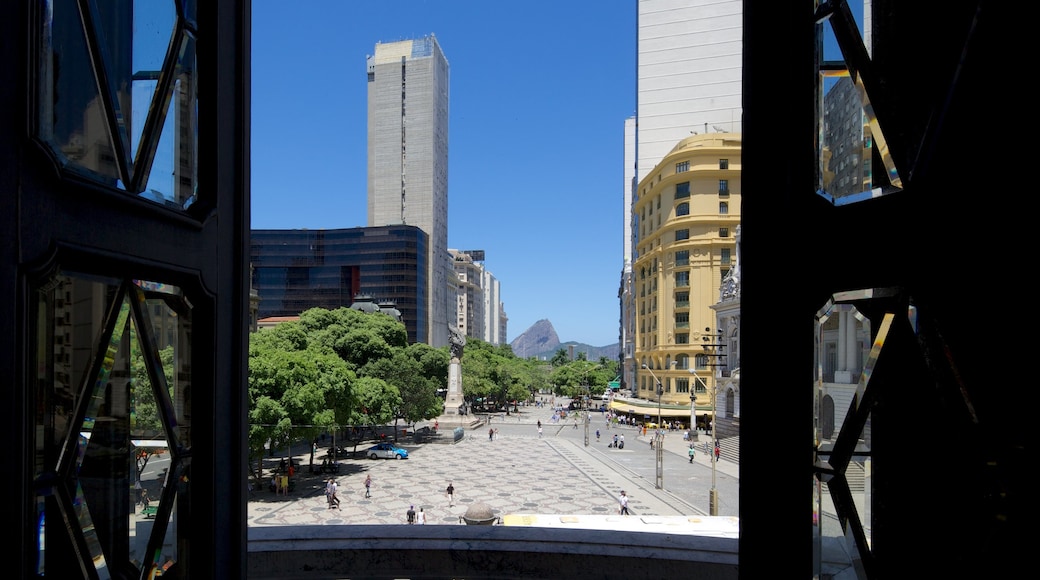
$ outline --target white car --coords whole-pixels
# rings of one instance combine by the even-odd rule
[[[389,442],[384,442],[375,445],[366,450],[365,455],[370,459],[404,459],[408,458],[408,451]]]

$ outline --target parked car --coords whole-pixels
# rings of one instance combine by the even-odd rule
[[[408,451],[389,442],[384,442],[374,445],[366,450],[365,455],[370,459],[404,459],[408,458]]]

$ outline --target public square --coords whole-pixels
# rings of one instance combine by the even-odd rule
[[[554,424],[552,408],[526,406],[517,413],[493,415],[489,424],[485,416],[465,417],[482,421],[478,427],[466,423],[464,438],[455,443],[443,442],[412,443],[411,434],[398,441],[410,454],[404,460],[355,458],[341,459],[339,471],[335,474],[341,502],[339,509],[329,509],[324,492],[327,474],[311,473],[309,451],[304,443],[292,451],[300,466],[293,491],[283,496],[264,489],[249,491],[248,526],[404,524],[409,506],[425,513],[427,525],[459,524],[470,505],[486,504],[497,518],[518,514],[593,515],[617,515],[619,491],[625,490],[632,516],[710,516],[709,493],[712,487],[712,461],[703,446],[708,439],[702,432],[695,443],[695,459],[691,465],[681,430],[666,433],[663,463],[663,489],[657,489],[656,452],[648,445],[653,434],[630,426],[608,428],[604,415],[593,411],[586,446],[584,425],[569,417]],[[738,517],[738,440],[726,440],[714,473],[720,516]],[[626,437],[624,450],[607,447],[615,432]],[[454,425],[442,421],[439,426],[440,438],[450,440]],[[450,481],[456,490],[454,504],[450,505],[445,491]],[[371,498],[365,498],[364,479],[372,477]],[[328,447],[320,445],[314,464],[318,466]],[[273,467],[280,460],[277,454],[265,461],[265,467]],[[536,422],[543,423],[540,438]],[[492,440],[489,429],[499,430]],[[359,451],[373,444],[358,445]]]

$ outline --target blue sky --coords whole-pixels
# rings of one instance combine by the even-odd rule
[[[378,43],[435,35],[450,64],[449,187],[448,243],[450,248],[486,250],[485,268],[500,279],[510,341],[540,319],[551,321],[561,340],[600,346],[617,343],[619,318],[618,290],[623,262],[624,120],[635,113],[636,2],[597,2],[590,0],[502,2],[471,0],[306,0],[296,3],[254,0],[252,7],[252,227],[258,229],[328,229],[366,226],[366,58]]]

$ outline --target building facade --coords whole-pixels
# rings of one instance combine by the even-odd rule
[[[435,37],[431,35],[418,39],[376,44],[374,54],[367,57],[368,95],[367,222],[369,226],[408,225],[420,227],[428,236],[429,272],[425,294],[427,301],[425,309],[427,337],[421,340],[435,347],[448,345],[448,324],[454,309],[454,293],[450,292],[451,260],[447,252],[448,180],[449,78],[448,62]]]
[[[639,236],[638,257],[634,264],[636,315],[635,356],[640,368],[634,395],[639,398],[657,400],[656,380],[661,381],[663,403],[710,406],[712,390],[716,385],[715,371],[722,363],[717,351],[716,322],[712,307],[717,301],[722,282],[735,263],[735,234],[740,222],[740,159],[741,135],[732,133],[715,133],[688,137],[680,142],[640,184],[633,209],[638,218]]]
[[[641,181],[655,168],[678,142],[692,134],[726,131],[739,133],[742,129],[742,24],[743,4],[742,0],[639,0],[637,20],[637,180]]]
[[[308,309],[317,307],[331,309],[352,306],[360,295],[376,303],[392,303],[400,313],[400,319],[407,329],[409,342],[427,342],[429,334],[427,323],[428,238],[424,231],[415,226],[396,225],[392,226],[327,230],[252,230],[250,248],[254,287],[259,296],[258,318],[296,316]]]
[[[744,8],[742,0],[637,0],[637,57],[636,116],[625,121],[625,262],[619,292],[621,310],[620,333],[622,356],[622,383],[637,395],[636,376],[641,364],[635,359],[634,329],[636,312],[633,308],[636,281],[629,267],[638,258],[639,238],[638,219],[631,209],[635,197],[634,188],[661,163],[677,143],[693,134],[742,131],[742,17]]]
[[[485,267],[483,261],[483,251],[471,252],[449,249],[454,265],[454,275],[457,282],[457,303],[455,308],[458,328],[465,336],[477,338],[494,345],[503,344],[506,336],[508,319],[500,299],[501,293],[500,282]]]

